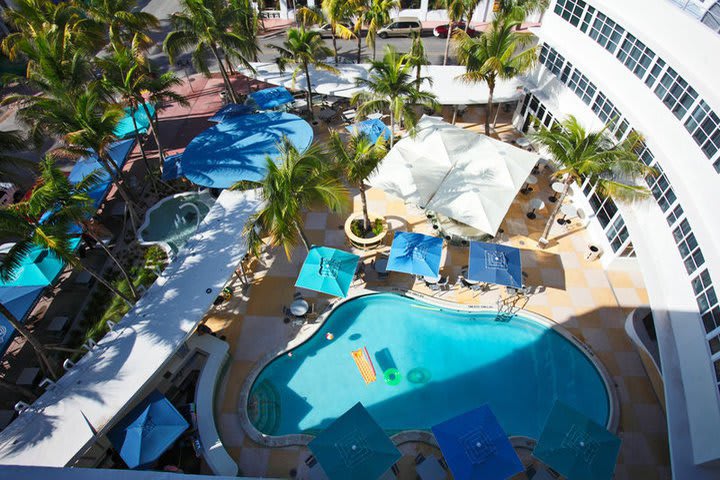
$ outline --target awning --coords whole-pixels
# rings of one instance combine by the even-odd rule
[[[233,116],[199,134],[192,140],[183,153],[180,163],[183,175],[197,185],[214,188],[228,188],[240,180],[261,181],[266,175],[267,158],[276,159],[278,155],[278,144],[286,136],[300,152],[305,151],[313,141],[313,130],[309,123],[297,116],[280,112],[265,112],[249,115]]]
[[[304,262],[295,285],[296,287],[309,289],[336,296],[345,297],[353,280],[359,260],[359,256],[337,249],[319,246],[312,246]]]
[[[494,236],[517,194],[538,160],[539,156],[508,144],[446,123],[437,118],[425,116],[418,123],[416,136],[401,139],[388,154],[368,180],[369,184],[399,198],[431,211],[439,213]]]
[[[308,445],[327,475],[332,480],[360,480],[377,479],[393,465],[402,456],[397,448],[363,406],[359,402],[331,424],[313,440]]]
[[[290,92],[284,87],[280,86],[280,87],[269,88],[251,93],[249,96],[251,103],[257,105],[258,109],[263,110],[269,110],[285,104],[294,101],[294,98]]]
[[[432,237],[424,234],[399,231],[395,233],[386,269],[392,271],[396,271],[415,275],[419,275],[438,278],[443,246],[443,239],[436,237]]]
[[[352,125],[346,126],[346,129],[353,134],[360,133],[365,134],[374,144],[381,135],[386,140],[390,139],[391,132],[389,127],[379,119],[368,119]]]
[[[522,275],[520,249],[502,245],[471,241],[469,250],[468,279],[473,281],[490,283],[518,288],[522,288]]]
[[[570,480],[580,479],[585,480],[606,480],[612,478],[621,444],[621,440],[610,432],[604,427],[591,420],[579,412],[561,402],[556,401],[550,413],[543,431],[533,453],[534,456]]]
[[[432,431],[448,465],[456,480],[504,480],[524,470],[523,465],[518,457],[507,436],[490,407],[486,404],[432,427]]]
[[[118,123],[114,131],[115,136],[119,139],[123,139],[135,135],[135,125],[137,125],[137,132],[144,135],[149,129],[151,122],[142,106],[137,107],[139,108],[133,109],[129,107],[124,108],[125,116]],[[155,107],[151,104],[146,104],[151,116],[155,117]]]
[[[179,437],[189,427],[188,423],[167,398],[157,391],[153,391],[150,395],[119,422],[111,431],[108,436],[115,449],[120,455],[129,468],[136,468],[150,464],[158,459]]]

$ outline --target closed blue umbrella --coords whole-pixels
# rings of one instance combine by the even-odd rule
[[[148,398],[136,407],[114,427],[108,435],[108,437],[129,468],[135,468],[150,464],[158,459],[180,436],[190,426],[187,422],[167,398],[157,391],[153,391]]]
[[[359,256],[340,250],[327,247],[313,246],[308,253],[295,285],[296,287],[309,289],[336,296],[345,297],[353,280],[359,260]]]
[[[439,277],[439,272],[443,246],[443,240],[440,238],[417,233],[405,232],[396,232],[392,244],[387,266],[387,270],[431,277]]]
[[[432,427],[433,433],[448,465],[456,480],[473,480],[477,479],[490,480],[503,480],[522,471],[523,466],[508,438],[490,407],[486,404]]]
[[[364,134],[374,143],[382,136],[385,140],[389,140],[391,133],[389,127],[380,120],[378,119],[367,119],[369,120],[362,121],[354,125],[347,126],[346,129],[352,133],[360,133]]]
[[[534,456],[561,474],[569,480],[607,480],[612,478],[620,448],[621,440],[603,427],[576,410],[556,400],[533,453]]]
[[[249,96],[253,103],[255,103],[260,110],[265,110],[272,109],[284,104],[289,103],[294,101],[294,98],[290,92],[284,87],[275,87],[261,90],[251,93]]]
[[[473,241],[470,245],[468,268],[468,279],[473,281],[490,283],[518,288],[522,288],[522,276],[520,250],[516,248],[507,246]]]

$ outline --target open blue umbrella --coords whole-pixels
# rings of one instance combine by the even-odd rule
[[[621,444],[621,440],[603,427],[576,410],[557,400],[550,413],[543,431],[533,452],[534,456],[561,474],[569,480],[606,480],[612,478]]]
[[[130,469],[150,464],[157,460],[179,437],[189,426],[187,422],[167,398],[157,391],[154,391],[115,426],[108,435],[113,445]]]
[[[432,427],[433,433],[448,465],[456,480],[473,480],[477,479],[492,480],[503,480],[522,471],[523,466],[508,438],[489,406],[485,404],[480,407],[462,414]]]
[[[522,276],[520,250],[516,248],[507,246],[473,241],[470,245],[468,268],[468,279],[473,281],[490,283],[518,288],[522,288]]]
[[[173,154],[165,157],[163,162],[162,179],[167,181],[168,180],[173,180],[182,176],[182,169],[181,164],[182,154]]]
[[[254,106],[248,105],[231,103],[231,104],[226,105],[217,111],[213,116],[208,119],[209,122],[220,123],[224,121],[229,118],[240,115],[252,114],[255,110]]]
[[[387,270],[431,277],[439,277],[439,272],[443,246],[443,240],[440,238],[417,233],[405,232],[396,232],[392,244],[387,266]]]
[[[376,142],[379,137],[383,136],[386,141],[390,139],[391,132],[388,126],[383,123],[380,119],[368,119],[353,125],[346,126],[346,129],[352,133],[358,132],[367,135],[371,142]]]
[[[395,462],[401,458],[401,454],[390,439],[362,405],[358,402],[349,410],[333,422],[313,440],[308,445],[322,467],[327,476],[332,480],[373,480],[378,478],[392,466]]]
[[[296,287],[309,289],[336,296],[345,297],[353,280],[359,260],[359,256],[337,249],[319,246],[313,246],[308,253],[295,285]]]
[[[98,171],[100,175],[100,180],[88,194],[94,200],[96,208],[102,203],[112,182],[111,176],[99,161],[96,155],[89,155],[78,160],[75,164],[68,177],[69,181],[74,184],[78,183],[93,172]],[[110,145],[108,149],[108,157],[118,169],[122,169],[135,143],[135,139],[132,138],[116,142]]]
[[[294,97],[292,95],[285,87],[280,86],[261,90],[254,92],[249,95],[250,99],[255,103],[260,110],[267,110],[272,109],[284,104],[289,103],[294,101]]]
[[[34,306],[42,294],[45,287],[39,286],[16,286],[8,287],[0,286],[0,301],[19,321],[23,322]],[[14,336],[15,330],[5,317],[0,314],[0,356],[6,351]]]

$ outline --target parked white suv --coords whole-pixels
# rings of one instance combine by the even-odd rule
[[[380,29],[377,34],[381,38],[405,36],[408,37],[415,33],[421,33],[422,27],[420,20],[414,17],[399,17],[388,25]]]

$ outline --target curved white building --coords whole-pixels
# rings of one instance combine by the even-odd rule
[[[526,84],[527,95],[517,108],[515,125],[527,131],[534,115],[547,126],[572,113],[589,128],[599,128],[608,121],[615,136],[620,139],[634,129],[644,136],[645,146],[639,153],[643,161],[657,169],[657,175],[647,179],[653,198],[635,205],[618,205],[595,195],[592,185],[584,185],[577,201],[586,202],[595,215],[590,227],[596,240],[604,244],[606,264],[636,263],[643,273],[656,326],[663,373],[672,464],[675,478],[719,478],[720,444],[720,309],[714,281],[720,281],[720,223],[717,218],[717,193],[720,189],[720,90],[716,81],[720,78],[720,35],[712,22],[714,3],[705,1],[707,12],[689,14],[670,1],[646,0],[554,0],[544,16],[542,26],[535,30],[541,45],[540,64]],[[679,2],[683,8],[691,2]]]

